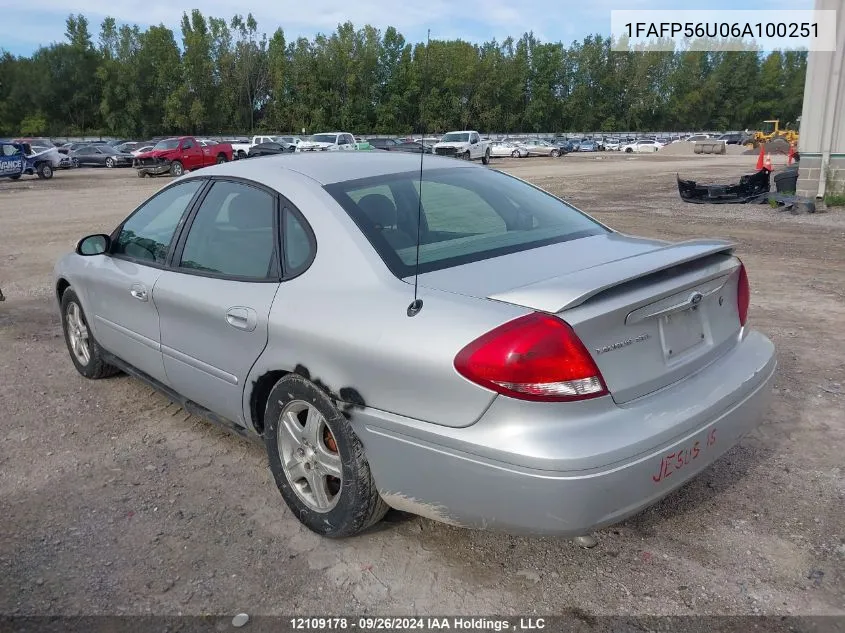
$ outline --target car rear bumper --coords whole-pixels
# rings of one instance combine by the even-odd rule
[[[485,429],[487,418],[498,414],[491,410],[471,427],[447,429],[368,409],[352,413],[352,424],[364,443],[375,481],[386,502],[392,507],[463,527],[490,529],[513,533],[576,536],[622,520],[651,505],[699,474],[758,425],[767,407],[776,365],[773,344],[763,335],[752,331],[729,353],[705,369],[675,385],[615,409],[614,419],[596,418],[595,424],[604,425],[605,444],[579,441],[583,427],[570,420],[538,426],[533,419],[516,414]],[[625,445],[607,448],[614,443],[613,428],[624,429]],[[540,455],[550,457],[545,461],[554,468],[537,467]],[[564,453],[572,468],[558,466]],[[501,428],[509,429],[511,440],[499,433]],[[496,437],[495,446],[488,442],[490,434]]]

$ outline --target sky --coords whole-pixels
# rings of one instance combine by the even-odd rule
[[[409,42],[424,41],[429,28],[433,39],[462,39],[473,42],[499,40],[531,31],[542,41],[561,41],[567,44],[595,33],[609,35],[611,9],[813,9],[813,0],[651,0],[303,0],[252,0],[243,4],[229,0],[192,0],[190,4],[164,0],[45,0],[36,3],[19,0],[0,0],[0,48],[17,55],[29,55],[41,45],[64,41],[65,20],[69,13],[82,13],[88,18],[95,43],[103,17],[112,16],[120,23],[138,24],[141,28],[162,23],[173,29],[180,41],[179,24],[182,13],[197,7],[205,15],[229,19],[235,14],[252,12],[259,25],[259,31],[271,34],[279,27],[283,28],[288,41],[299,36],[312,37],[318,33],[331,33],[338,24],[349,20],[357,27],[370,24],[383,30],[388,26],[395,26]]]

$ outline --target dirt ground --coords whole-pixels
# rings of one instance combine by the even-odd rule
[[[760,205],[700,206],[680,202],[674,176],[727,180],[753,170],[754,156],[599,155],[495,161],[504,169],[547,188],[620,231],[663,238],[720,237],[734,239],[748,268],[752,291],[750,321],[775,341],[780,362],[773,405],[760,428],[694,481],[634,519],[597,534],[598,547],[587,551],[564,539],[519,537],[459,529],[412,517],[393,515],[370,534],[342,541],[325,540],[305,530],[289,513],[273,483],[262,447],[226,433],[186,413],[131,377],[89,382],[78,375],[67,355],[49,277],[55,260],[85,234],[110,231],[136,205],[167,181],[136,178],[131,170],[79,170],[57,173],[52,181],[0,181],[0,286],[8,299],[0,307],[0,614],[235,614],[566,614],[845,614],[845,242],[845,211],[795,216]]]

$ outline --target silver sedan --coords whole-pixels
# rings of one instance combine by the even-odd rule
[[[748,325],[749,287],[746,271],[730,243],[713,239],[676,243],[621,235],[558,198],[503,172],[443,158],[426,157],[421,174],[419,157],[391,152],[327,152],[221,164],[176,179],[139,206],[112,233],[87,236],[55,266],[54,287],[71,361],[81,375],[95,380],[123,371],[159,389],[189,411],[265,443],[272,475],[293,515],[317,533],[333,537],[353,535],[378,522],[390,506],[454,525],[519,533],[578,536],[623,519],[658,501],[709,466],[757,425],[765,411],[776,363],[772,342]]]

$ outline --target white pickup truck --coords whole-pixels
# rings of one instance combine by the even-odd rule
[[[253,136],[250,143],[231,143],[233,152],[233,156],[236,160],[248,157],[249,149],[253,146],[261,143],[270,142],[276,142],[276,136],[264,135]]]
[[[296,152],[327,151],[352,151],[356,150],[356,144],[353,134],[342,132],[317,133],[303,140],[297,145]]]
[[[491,146],[489,141],[483,140],[477,131],[453,131],[446,134],[434,146],[433,151],[436,155],[457,157],[466,160],[481,160],[486,166],[489,162],[491,153]]]

